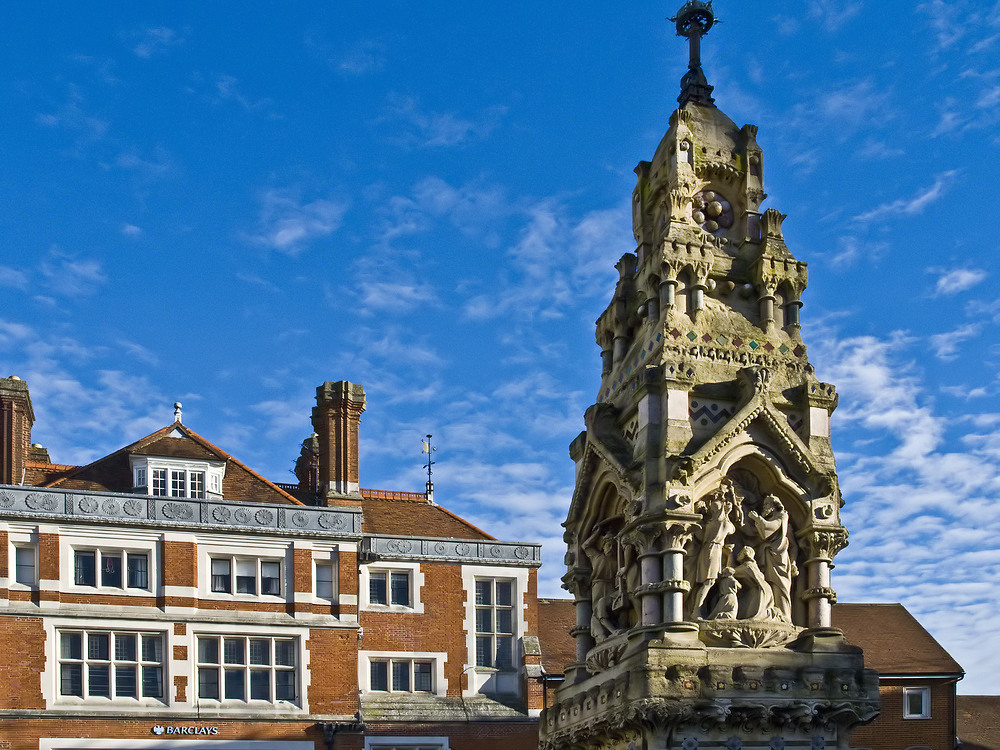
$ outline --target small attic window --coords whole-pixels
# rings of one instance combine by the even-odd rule
[[[222,491],[222,482],[225,472],[225,463],[207,461],[132,455],[130,459],[133,478],[133,492],[158,497],[190,498],[197,499],[221,499]]]

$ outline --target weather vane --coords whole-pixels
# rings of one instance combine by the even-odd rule
[[[684,5],[670,21],[676,24],[677,35],[687,38],[689,42],[689,64],[687,73],[681,78],[681,93],[677,100],[682,107],[689,102],[710,106],[714,106],[714,100],[711,96],[713,89],[708,83],[701,66],[701,39],[715,23],[721,22],[715,18],[711,1],[692,0]]]
[[[432,447],[431,440],[433,435],[427,434],[425,439],[422,443],[422,452],[428,455],[427,462],[423,468],[427,469],[426,498],[428,502],[433,503],[433,495],[432,466],[436,463],[432,459],[432,453],[437,449]]]

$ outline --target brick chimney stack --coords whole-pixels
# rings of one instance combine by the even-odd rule
[[[21,484],[31,444],[31,431],[34,420],[34,415],[27,384],[14,375],[8,378],[0,378],[0,484]]]
[[[319,445],[319,498],[328,505],[333,501],[361,499],[359,488],[359,428],[361,415],[366,407],[366,400],[363,386],[345,381],[332,382],[328,381],[316,389],[317,406],[313,408],[312,417],[313,428],[318,437]]]

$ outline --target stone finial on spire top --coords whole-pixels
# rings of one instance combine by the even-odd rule
[[[669,20],[675,23],[678,35],[688,38],[690,53],[688,70],[681,80],[681,93],[677,100],[682,107],[690,101],[706,106],[714,106],[714,100],[712,96],[713,87],[709,85],[701,66],[700,51],[701,39],[717,21],[714,15],[711,1],[690,0],[678,11],[677,15]]]
[[[181,402],[174,402],[174,423],[182,423],[182,406]]]

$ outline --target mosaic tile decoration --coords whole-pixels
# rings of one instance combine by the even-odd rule
[[[725,402],[709,401],[698,399],[692,399],[689,403],[689,417],[693,427],[703,429],[720,425],[732,417],[735,412],[735,404]]]
[[[722,334],[714,337],[707,333],[699,335],[695,330],[683,331],[675,327],[665,334],[674,341],[685,338],[692,343],[701,343],[714,345],[724,349],[740,350],[745,347],[751,352],[763,351],[770,354],[776,351],[782,355],[790,354],[798,359],[806,354],[805,346],[798,344],[792,347],[785,343],[776,346],[769,341],[753,339],[746,340],[739,336],[735,336],[731,339]],[[654,351],[655,345],[663,340],[664,333],[657,333],[655,339],[650,339],[638,352],[626,366],[624,371],[598,396],[598,403],[603,402],[622,386],[624,381],[638,371],[648,355]],[[637,384],[632,382],[631,391],[636,390]]]

